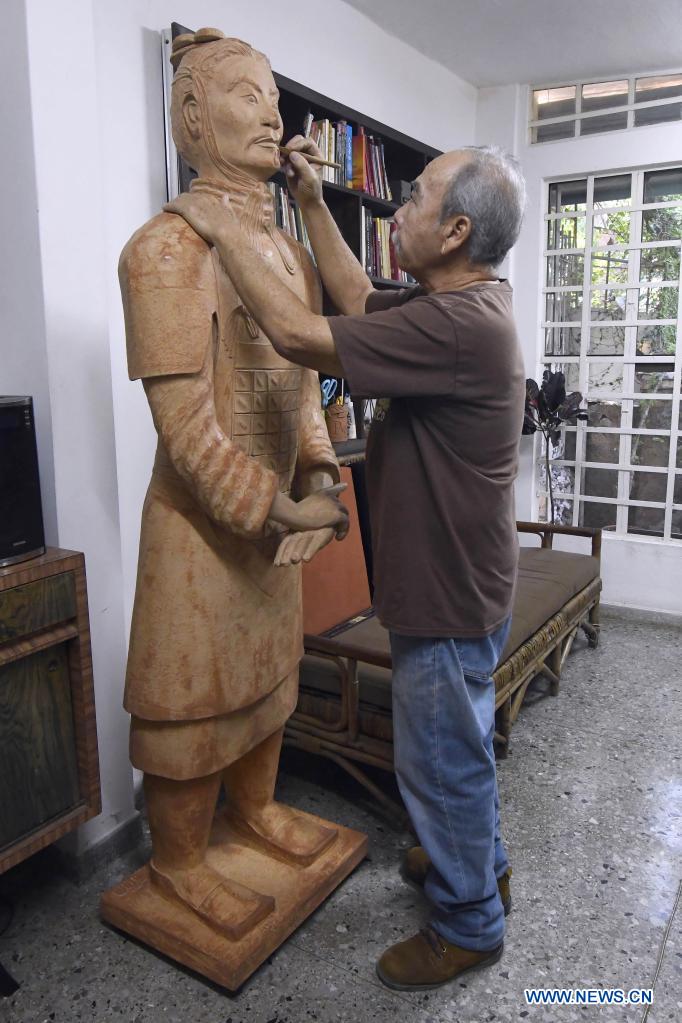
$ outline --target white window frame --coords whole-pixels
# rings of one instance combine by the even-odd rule
[[[631,76],[574,80],[551,84],[531,85],[529,92],[528,138],[529,145],[543,145],[552,142],[568,141],[577,137],[592,137],[596,135],[629,130],[634,127],[658,127],[662,124],[672,124],[677,123],[672,119],[652,125],[635,125],[635,111],[660,106],[668,106],[682,103],[682,95],[635,102],[635,91],[636,81],[650,77],[665,77],[671,75],[682,75],[682,69],[676,68],[664,71],[641,72]],[[533,119],[534,94],[539,91],[557,89],[575,86],[576,92],[575,109],[573,113],[540,119]],[[582,91],[584,86],[599,84],[607,84],[612,81],[628,81],[628,101],[589,111],[582,111]],[[622,127],[581,135],[580,128],[582,122],[589,119],[623,112],[627,113],[626,123]],[[533,137],[535,129],[554,124],[566,123],[575,121],[573,136],[569,135],[559,139],[537,140]]]
[[[682,167],[680,162],[662,166],[643,167],[611,172],[557,177],[545,182],[544,209],[548,210],[551,185],[572,181],[586,181],[586,211],[545,213],[543,219],[542,306],[540,332],[540,370],[578,366],[578,388],[586,399],[612,401],[621,403],[621,423],[619,427],[598,427],[579,421],[575,427],[563,427],[576,435],[575,459],[551,459],[551,467],[565,466],[574,468],[573,492],[554,493],[555,503],[570,500],[572,504],[571,524],[578,526],[582,502],[616,504],[616,530],[605,530],[605,535],[651,540],[658,543],[682,544],[682,540],[671,538],[672,512],[682,512],[682,503],[673,504],[675,480],[682,479],[682,466],[677,467],[677,444],[682,435],[680,418],[682,374],[682,238],[651,242],[641,242],[642,213],[648,209],[682,208],[682,202],[642,203],[645,173]],[[630,213],[630,242],[609,246],[593,246],[594,180],[631,174],[631,201],[629,206],[599,206],[598,214],[622,211]],[[649,400],[647,394],[635,391],[635,369],[638,364],[668,364],[674,364],[672,393],[649,399],[672,404],[670,431],[632,427],[633,401]],[[656,248],[677,248],[681,250],[679,275],[675,281],[640,281],[641,251]],[[677,319],[654,320],[640,319],[638,304],[640,289],[647,287],[678,287]],[[591,281],[592,253],[622,250],[629,253],[627,283],[594,286]],[[678,329],[675,356],[637,355],[637,327],[674,325]],[[632,435],[670,436],[668,466],[631,465]],[[585,217],[585,248],[548,248],[549,226],[554,220]],[[629,499],[630,472],[667,473],[666,500],[656,502]],[[549,258],[569,255],[584,256],[582,285],[547,286]],[[608,289],[625,291],[626,303],[623,320],[593,321],[591,315],[591,297],[594,292]],[[624,355],[588,355],[591,327],[597,324],[624,328]],[[617,498],[596,497],[581,494],[582,472],[586,468],[618,470]],[[663,535],[658,537],[628,531],[628,507],[660,508],[665,511]],[[620,436],[618,463],[590,462],[585,460],[587,433],[610,433]],[[588,383],[590,365],[618,362],[623,366],[622,392],[590,392]],[[581,328],[580,355],[546,355],[545,343],[547,331],[557,327]],[[547,320],[547,295],[573,292],[582,295],[581,319],[572,321]],[[540,481],[544,470],[544,441],[536,439],[534,470],[537,498],[548,500],[548,493]]]

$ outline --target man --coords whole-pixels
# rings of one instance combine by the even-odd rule
[[[302,634],[299,559],[308,559],[345,528],[346,516],[334,498],[338,467],[320,412],[318,376],[279,357],[249,314],[211,248],[180,218],[163,213],[146,223],[127,243],[120,262],[130,377],[142,379],[160,440],[144,508],[124,704],[131,715],[131,760],[142,772],[152,840],[151,881],[154,886],[221,934],[237,940],[274,908],[272,898],[233,882],[211,866],[206,856],[219,788],[225,785],[230,825],[246,841],[275,857],[306,867],[335,840],[337,832],[272,801],[284,726],[295,706]],[[320,309],[319,281],[307,252],[274,227],[271,199],[265,182],[279,165],[278,145],[282,132],[275,84],[267,58],[242,42],[207,28],[175,40],[172,127],[178,149],[200,176],[192,185],[197,195],[228,196],[244,232],[245,244],[304,308]]]
[[[295,362],[347,379],[352,394],[382,398],[368,438],[367,470],[375,570],[375,607],[392,640],[395,765],[399,786],[422,847],[412,852],[407,866],[413,876],[421,872],[433,912],[427,929],[385,951],[376,969],[387,986],[407,990],[438,986],[467,970],[493,963],[501,956],[510,869],[500,837],[494,755],[494,670],[508,635],[518,550],[512,497],[524,403],[524,369],[512,318],[510,286],[493,274],[518,236],[524,206],[524,185],[515,160],[487,146],[448,153],[431,162],[413,184],[411,200],[395,213],[398,264],[418,280],[420,288],[396,293],[375,292],[338,231],[323,202],[319,180],[296,151],[285,165],[290,188],[300,203],[324,283],[342,316],[323,318],[304,309],[267,274],[256,275],[257,255],[236,268],[242,243],[239,226],[226,206],[182,198],[171,207],[214,243],[243,300],[280,353]],[[312,143],[297,137],[289,148],[312,151]]]

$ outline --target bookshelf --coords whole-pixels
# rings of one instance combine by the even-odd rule
[[[280,92],[279,108],[284,125],[284,140],[301,132],[307,114],[311,112],[316,120],[328,118],[333,123],[344,121],[351,125],[355,138],[361,126],[369,136],[380,139],[383,144],[388,181],[411,181],[419,175],[429,161],[441,153],[433,148],[367,116],[282,75],[274,72],[274,77]],[[377,197],[362,191],[329,182],[323,182],[325,200],[349,247],[364,265],[361,234],[362,208],[375,217],[389,218],[398,207],[398,203]],[[404,283],[385,277],[369,275],[374,287],[405,287]],[[274,180],[283,185],[285,176],[276,174]]]
[[[284,126],[283,141],[302,133],[306,116],[311,112],[315,120],[329,119],[332,123],[344,121],[351,126],[355,138],[361,126],[367,135],[382,141],[388,181],[412,181],[423,171],[428,162],[439,155],[440,151],[304,85],[272,71],[280,93],[279,107]],[[363,250],[363,212],[377,218],[390,218],[400,204],[356,189],[325,180],[323,187],[325,201],[346,242],[363,266],[365,262]],[[170,84],[172,77],[170,58],[172,38],[192,30],[173,22],[171,31],[162,32],[164,90],[166,113],[166,148],[169,197],[188,187],[193,173],[178,157],[170,133]],[[368,275],[375,288],[404,288],[405,283],[388,277]],[[354,402],[358,437],[364,434],[363,408]],[[326,293],[324,299],[324,311],[328,316],[336,312]],[[271,180],[286,189],[284,174],[276,173]]]
[[[279,108],[284,125],[284,140],[301,132],[306,115],[312,111],[315,120],[327,118],[332,122],[345,121],[352,126],[354,136],[361,125],[369,135],[382,140],[384,147],[385,165],[389,181],[412,181],[422,172],[429,161],[439,155],[440,151],[423,143],[282,75],[273,72],[280,94]],[[323,182],[323,191],[326,203],[346,242],[359,260],[364,265],[362,241],[362,206],[375,217],[390,217],[398,207],[397,202],[378,198],[365,192],[329,182]],[[405,288],[405,283],[385,277],[368,275],[375,288]],[[364,403],[354,401],[357,437],[364,437]],[[324,310],[328,315],[336,312],[325,294]],[[285,180],[283,175],[275,175],[274,180],[283,185]]]

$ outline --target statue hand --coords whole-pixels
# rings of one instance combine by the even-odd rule
[[[327,545],[334,538],[335,532],[334,528],[329,527],[316,530],[288,534],[280,544],[274,560],[275,566],[285,567],[303,562],[308,563],[317,552]]]
[[[339,483],[332,486],[321,488],[298,502],[279,492],[275,494],[269,513],[268,518],[287,527],[293,533],[304,533],[320,529],[331,528],[340,540],[348,533],[348,510],[339,500],[337,495],[347,488],[345,483]]]
[[[210,195],[190,192],[181,194],[172,201],[164,205],[164,211],[182,216],[198,235],[210,244],[216,244],[219,236],[231,227],[238,227],[238,221],[229,203],[229,199],[227,195],[220,198]]]
[[[338,498],[338,494],[346,489],[346,484],[340,483],[314,492],[294,505],[294,521],[290,523],[290,528],[296,532],[304,532],[332,527],[339,539],[346,535],[348,528],[348,511]]]
[[[299,156],[299,152],[307,152],[322,158],[321,152],[312,139],[297,135],[288,142],[286,148],[292,152],[288,155],[281,154],[280,161],[287,180],[287,186],[292,196],[303,208],[307,204],[319,203],[323,201],[322,184],[322,166],[310,164],[303,156]]]

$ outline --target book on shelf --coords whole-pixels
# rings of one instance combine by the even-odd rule
[[[267,186],[272,196],[275,224],[284,231],[289,234],[297,241],[301,242],[314,259],[313,251],[301,212],[297,204],[290,197],[286,188],[274,182],[270,181]]]
[[[370,277],[396,281],[407,285],[415,283],[411,276],[399,268],[394,245],[391,236],[393,228],[392,218],[375,217],[363,205],[361,211],[361,242],[363,250],[363,266],[366,272]]]
[[[365,151],[367,186],[367,190],[370,195],[377,195],[377,190],[375,178],[374,155],[373,148],[371,144],[371,137],[367,136]]]
[[[384,142],[380,140],[378,144],[380,152],[380,160],[379,160],[382,178],[382,188],[384,197],[389,201],[393,201],[393,197],[392,190],[389,184],[385,161]]]
[[[367,143],[367,138],[364,131],[364,127],[360,126],[357,133],[352,142],[352,175],[351,188],[358,190],[368,192],[367,163],[366,153]]]
[[[375,197],[388,201],[392,201],[392,194],[386,170],[384,145],[381,140],[367,134],[361,125],[352,141],[353,153],[353,171],[351,187],[366,192]]]
[[[352,125],[344,119],[334,122],[327,118],[315,120],[309,111],[304,121],[303,134],[315,142],[326,160],[340,164],[340,167],[322,167],[322,177],[324,181],[366,192],[377,198],[392,202],[392,195],[385,164],[384,144],[381,140],[367,134],[362,125],[355,132]]]
[[[380,171],[379,164],[379,153],[378,148],[371,137],[369,137],[368,144],[371,172],[370,179],[372,188],[371,195],[382,197],[382,192]]]
[[[326,118],[311,122],[309,135],[317,145],[325,159],[340,164],[340,167],[322,167],[322,180],[347,187],[351,187],[352,173],[353,130],[351,125],[345,120],[333,123]]]
[[[399,268],[396,254],[391,235],[393,228],[392,218],[376,217],[362,204],[361,209],[361,262],[367,274],[371,277],[391,280],[405,284],[415,284],[414,278]],[[303,244],[314,260],[314,255],[303,217],[298,206],[289,195],[286,188],[272,181],[267,184],[273,199],[275,225]]]

